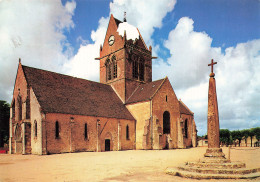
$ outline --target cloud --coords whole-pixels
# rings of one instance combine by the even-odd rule
[[[162,26],[162,21],[164,17],[165,17],[167,13],[172,11],[176,2],[176,0],[160,0],[162,1],[154,0],[150,0],[148,4],[147,1],[133,0],[114,0],[114,1],[110,3],[110,10],[113,15],[118,18],[122,20],[123,20],[124,12],[128,13],[127,14],[127,21],[131,24],[137,27],[141,33],[143,38],[148,45],[148,46],[153,44],[151,37],[154,31],[154,28],[161,28]]]
[[[14,82],[18,64],[18,59],[22,58],[22,64],[49,70],[60,72],[61,66],[68,58],[71,48],[67,41],[64,31],[67,31],[75,26],[72,19],[76,5],[75,1],[66,2],[64,6],[62,4],[60,0],[52,0],[40,1],[36,0],[32,1],[22,0],[11,0],[7,1],[0,1],[0,63],[1,70],[0,75],[1,80],[0,85],[0,98],[6,100],[10,101],[11,99]]]
[[[221,48],[211,46],[212,38],[204,32],[198,32],[194,31],[193,20],[187,17],[183,17],[179,21],[176,27],[169,34],[168,39],[164,42],[165,47],[170,50],[171,56],[166,62],[160,61],[154,64],[153,73],[155,78],[160,78],[168,75],[175,90],[178,97],[182,99],[195,114],[195,118],[200,135],[206,133],[207,115],[208,82],[210,70],[208,64],[212,58],[219,63],[213,68],[216,75],[217,92],[219,108],[220,124],[220,128],[239,129],[259,126],[260,120],[260,102],[260,76],[259,72],[260,66],[260,39],[238,44],[234,47],[230,47],[225,49],[224,53],[221,53]],[[154,71],[159,69],[164,71],[162,72]]]
[[[100,44],[101,45],[102,45],[104,40],[107,27],[109,19],[108,18],[104,18],[102,17],[99,21],[99,25],[96,31],[92,31],[91,34],[91,38],[94,43],[92,44],[81,44],[81,45],[78,51],[69,61],[64,64],[63,69],[67,74],[82,78],[83,78],[95,81],[99,81],[99,61],[94,59],[99,57]]]
[[[155,47],[153,51],[156,56],[156,51],[160,47],[157,45],[153,45],[153,41],[151,37],[154,31],[154,28],[160,28],[162,25],[162,21],[168,12],[172,11],[177,0],[167,0],[159,1],[155,0],[145,3],[145,1],[133,0],[115,0],[110,3],[110,14],[113,14],[118,20],[123,20],[124,11],[128,12],[127,13],[127,21],[131,24],[139,28],[141,34],[145,41],[148,46],[151,45]],[[92,44],[81,44],[80,48],[74,57],[73,57],[64,65],[63,70],[67,73],[71,75],[92,80],[99,81],[99,61],[95,60],[95,58],[99,57],[99,51],[100,47],[103,43],[107,28],[109,19],[111,17],[101,17],[99,21],[99,25],[95,31],[94,29],[91,33]]]

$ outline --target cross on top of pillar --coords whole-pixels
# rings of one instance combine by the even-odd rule
[[[218,63],[216,62],[214,62],[212,58],[211,62],[212,63],[207,65],[210,66],[211,66],[211,73],[213,73],[213,65]]]

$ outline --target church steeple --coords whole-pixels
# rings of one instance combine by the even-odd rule
[[[152,81],[152,51],[148,49],[143,40],[140,33],[137,28],[130,24],[126,20],[126,13],[125,13],[123,22],[115,18],[111,15],[105,38],[102,48],[100,48],[100,58],[98,58],[100,61],[100,82],[103,83],[110,84],[115,90],[123,102],[130,96],[136,87],[140,84],[150,82]]]

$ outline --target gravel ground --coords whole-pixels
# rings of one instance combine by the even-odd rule
[[[40,156],[36,155],[18,155],[0,154],[0,181],[27,181],[79,181],[181,181],[185,182],[190,181],[196,181],[200,182],[209,181],[216,181],[220,182],[224,180],[193,180],[165,174],[165,169],[168,167],[176,167],[188,161],[198,161],[199,158],[202,158],[206,150],[205,146],[196,148],[167,150],[138,150],[124,151],[98,152],[67,153],[63,154],[47,155]],[[245,162],[248,168],[256,167],[260,167],[260,148],[243,147],[239,148],[231,148],[231,160]],[[230,182],[247,181],[251,181],[253,182],[260,181],[260,178],[250,180],[225,180]],[[223,150],[227,157],[228,149],[224,147]]]

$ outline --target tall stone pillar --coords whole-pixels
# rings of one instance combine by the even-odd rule
[[[213,58],[208,66],[211,66],[211,70],[209,82],[208,101],[208,116],[207,120],[208,142],[208,149],[207,149],[205,154],[204,155],[206,160],[222,160],[220,161],[226,160],[225,155],[220,147],[219,140],[219,123],[218,106],[216,88],[215,75],[213,71],[213,65],[218,63],[217,62],[213,62]]]
[[[217,100],[216,85],[214,75],[216,74],[212,73],[211,72],[209,82],[208,101],[208,116],[207,120],[208,120],[207,124],[208,136],[208,148],[218,148],[220,147],[219,140],[219,124],[218,105]]]

